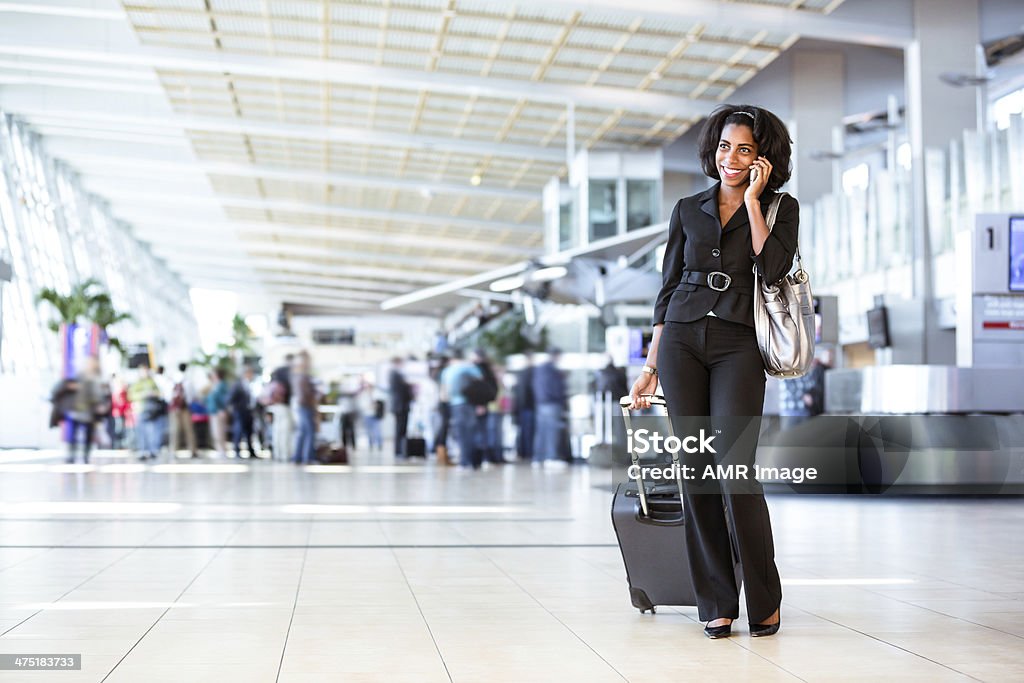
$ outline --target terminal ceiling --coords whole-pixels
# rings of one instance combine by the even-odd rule
[[[0,29],[0,107],[26,120],[42,135],[50,152],[79,172],[88,188],[107,199],[114,213],[192,286],[231,289],[274,301],[341,312],[374,313],[382,300],[538,256],[542,247],[541,189],[553,175],[566,175],[568,117],[574,117],[576,149],[665,147],[803,36],[843,39],[844,33],[882,44],[900,39],[883,26],[865,26],[831,18],[841,0],[647,2],[642,10],[627,0],[494,2],[490,0],[132,0],[122,3],[23,3],[18,28]],[[404,312],[436,314],[428,304]]]

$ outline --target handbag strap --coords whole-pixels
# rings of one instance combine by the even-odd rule
[[[766,223],[770,235],[774,226],[777,216],[778,211],[782,198],[788,194],[784,192],[777,193],[769,207],[766,219]],[[798,267],[798,271],[803,272],[802,259],[800,254],[799,241],[799,234],[795,252],[795,256],[797,260]]]

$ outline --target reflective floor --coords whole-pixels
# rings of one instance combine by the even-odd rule
[[[629,605],[623,567],[609,520],[611,474],[602,470],[512,465],[474,472],[378,459],[339,469],[237,460],[141,464],[114,453],[99,453],[90,467],[61,465],[57,453],[0,452],[0,653],[82,653],[81,672],[0,672],[0,681],[178,682],[427,681],[675,681],[718,676],[757,681],[1024,681],[1024,507],[1020,499],[870,498],[781,495],[769,497],[785,594],[782,631],[775,638],[750,639],[742,616],[731,640],[706,640],[694,608],[662,608],[644,616]]]

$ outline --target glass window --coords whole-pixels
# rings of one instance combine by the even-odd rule
[[[843,172],[842,177],[843,190],[848,196],[859,190],[866,190],[868,186],[870,173],[868,164],[862,163]]]
[[[47,328],[52,314],[47,306],[35,306],[35,295],[46,286],[66,293],[73,284],[94,276],[108,287],[116,308],[134,315],[136,323],[123,323],[110,332],[128,342],[154,343],[159,349],[173,345],[179,354],[186,354],[199,346],[198,332],[184,283],[135,239],[127,227],[116,222],[103,202],[85,192],[74,172],[45,156],[38,137],[12,117],[0,113],[0,253],[5,252],[12,264],[13,280],[0,288],[2,306],[0,372],[37,373],[56,370],[60,361],[57,335]],[[160,360],[175,363],[185,356]]]
[[[559,212],[559,249],[561,250],[573,247],[576,243],[575,236],[576,232],[575,227],[575,203],[571,201],[560,204]]]
[[[1024,89],[1021,89],[1008,94],[996,100],[992,108],[992,117],[995,121],[997,128],[1003,130],[1009,128],[1011,115],[1024,113]]]
[[[616,235],[618,230],[617,180],[589,180],[589,241],[594,241]]]
[[[631,231],[650,226],[654,222],[654,218],[657,214],[658,205],[656,196],[657,184],[656,180],[626,180],[627,196],[627,230]]]

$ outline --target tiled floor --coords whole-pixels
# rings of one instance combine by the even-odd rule
[[[742,623],[730,640],[708,641],[692,608],[661,608],[656,615],[641,615],[629,605],[622,564],[609,520],[611,473],[583,468],[550,469],[510,466],[474,473],[414,464],[395,468],[388,462],[332,470],[230,460],[192,472],[190,463],[140,467],[111,453],[83,472],[58,467],[55,454],[0,453],[0,653],[82,653],[81,672],[0,672],[0,681],[118,682],[405,681],[413,682],[666,681],[726,678],[755,681],[1020,681],[1024,679],[1024,511],[1021,499],[883,498],[782,495],[769,497],[785,594],[781,634],[752,641]]]

